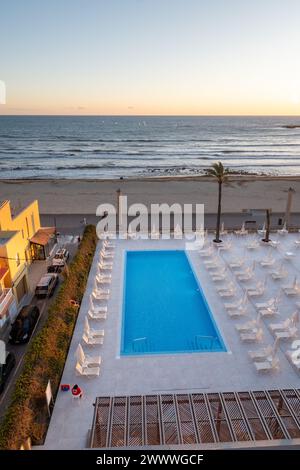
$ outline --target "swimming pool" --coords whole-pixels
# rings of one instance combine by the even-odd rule
[[[121,355],[155,354],[170,353],[214,352],[227,351],[204,295],[184,250],[161,251],[155,251],[126,251],[125,256],[123,309],[121,350]]]

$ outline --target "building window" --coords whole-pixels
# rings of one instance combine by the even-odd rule
[[[34,215],[32,212],[31,216],[31,220],[33,233],[34,235],[36,231],[35,228],[35,224]]]
[[[22,234],[22,238],[24,239],[24,230],[23,229],[21,230]]]
[[[20,264],[20,257],[18,252],[16,255],[16,263],[18,267]]]

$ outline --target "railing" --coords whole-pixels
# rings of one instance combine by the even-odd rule
[[[199,350],[203,351],[206,350],[208,351],[213,350],[216,345],[218,341],[218,339],[217,337],[201,335],[197,335],[196,334],[194,343],[195,345],[195,350]]]
[[[147,337],[139,337],[141,338],[137,338],[132,341],[132,346],[133,352],[147,352],[149,348],[148,347],[148,342]]]
[[[9,306],[13,299],[13,296],[12,289],[8,288],[6,288],[1,292],[0,297],[0,318],[3,313],[5,309]]]

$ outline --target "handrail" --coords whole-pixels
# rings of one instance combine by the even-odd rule
[[[208,348],[204,348],[202,344],[199,347],[199,342],[197,341],[201,340],[210,341],[210,348],[211,350],[214,343],[218,338],[213,336],[207,335],[195,335],[195,343],[196,347],[201,350],[206,349],[210,349]]]

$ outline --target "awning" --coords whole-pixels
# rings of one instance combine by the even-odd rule
[[[46,227],[39,229],[35,234],[30,240],[31,243],[44,246],[48,244],[49,240],[55,236],[55,227]]]

